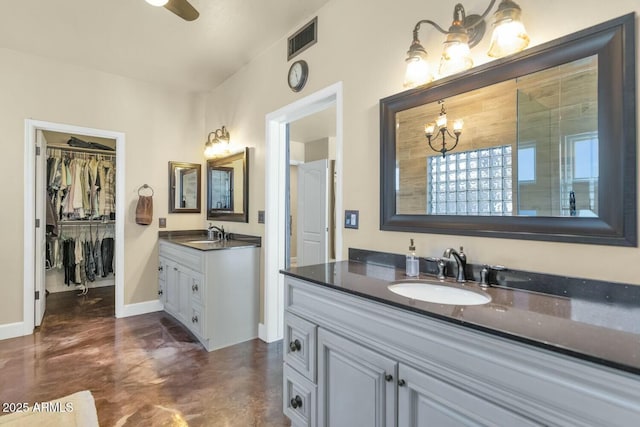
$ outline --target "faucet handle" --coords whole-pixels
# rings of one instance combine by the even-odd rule
[[[437,277],[440,281],[445,279],[445,273],[446,263],[442,258],[434,257],[427,257],[426,259],[431,262],[435,262],[438,269]]]

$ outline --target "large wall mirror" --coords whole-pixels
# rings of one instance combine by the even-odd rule
[[[201,213],[201,164],[177,162],[169,161],[169,213]]]
[[[225,221],[248,222],[248,147],[242,152],[219,158],[207,160],[207,219],[216,219]]]
[[[634,14],[625,16],[452,77],[381,100],[381,230],[391,230],[632,246],[637,246],[636,181],[636,142]],[[450,126],[458,118],[464,123],[457,146],[444,154],[429,147],[424,126],[438,118],[444,104]],[[442,134],[432,136],[432,146],[442,149]],[[456,135],[445,135],[446,147],[453,147]]]

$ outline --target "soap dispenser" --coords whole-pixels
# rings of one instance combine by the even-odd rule
[[[419,277],[419,259],[416,255],[415,252],[414,239],[410,239],[409,253],[406,256],[406,276],[411,277]]]

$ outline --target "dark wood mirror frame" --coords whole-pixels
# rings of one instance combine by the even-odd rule
[[[385,98],[380,101],[380,230],[432,233],[624,246],[637,246],[636,98],[635,14],[632,13],[527,50],[471,69],[466,72]],[[395,185],[396,173],[396,113],[404,110],[569,62],[598,54],[598,128],[599,148],[599,218],[502,216],[408,215],[397,214]]]
[[[207,183],[207,219],[215,220],[239,222],[248,222],[248,209],[249,187],[249,164],[248,160],[249,154],[249,148],[247,147],[241,152],[224,157],[211,159],[207,161],[207,173],[206,177]],[[241,191],[243,195],[242,206],[242,211],[233,213],[228,211],[222,211],[212,208],[210,181],[210,170],[223,168],[231,162],[242,159],[242,179],[243,187]],[[240,180],[233,178],[233,192],[237,191],[235,185]]]
[[[200,213],[201,211],[201,164],[169,161],[169,213]],[[176,169],[195,170],[196,172],[196,180],[197,184],[196,189],[196,208],[176,207],[176,188],[177,184],[175,174]]]

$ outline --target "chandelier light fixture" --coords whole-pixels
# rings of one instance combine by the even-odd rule
[[[431,20],[421,20],[414,26],[412,43],[407,53],[404,86],[408,88],[417,86],[431,82],[434,78],[427,60],[428,56],[418,37],[418,33],[422,24],[429,24],[446,36],[443,47],[438,74],[442,77],[457,73],[468,69],[473,66],[470,49],[481,41],[485,33],[486,26],[485,19],[497,1],[491,0],[487,8],[482,15],[472,14],[467,16],[463,4],[457,3],[454,8],[452,24],[447,31]],[[513,0],[502,0],[494,14],[493,32],[488,55],[492,57],[503,57],[522,50],[528,46],[529,39],[521,19],[521,9]]]
[[[428,141],[429,146],[432,150],[441,153],[444,158],[446,153],[454,149],[458,145],[460,134],[461,136],[463,125],[463,119],[456,119],[453,123],[453,135],[448,127],[448,121],[443,99],[437,102],[441,105],[441,110],[435,122],[428,123],[425,127],[425,135]],[[455,141],[452,146],[447,146],[447,138],[455,138]],[[438,134],[440,134],[441,141],[437,141],[438,137]],[[433,146],[434,141],[438,147]]]

